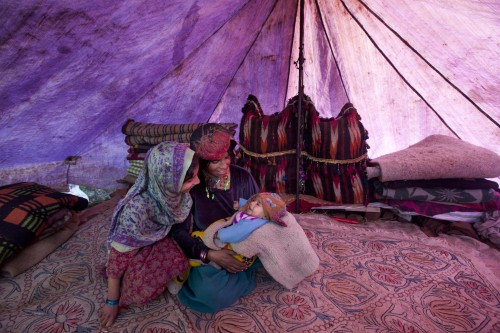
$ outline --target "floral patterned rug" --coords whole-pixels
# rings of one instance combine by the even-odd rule
[[[437,238],[429,238],[414,225],[391,221],[379,221],[356,225],[338,223],[326,215],[313,214],[296,215],[322,261],[319,270],[292,290],[287,290],[272,280],[264,270],[259,271],[256,290],[229,308],[213,314],[203,314],[186,309],[175,297],[166,292],[158,299],[143,307],[133,307],[121,314],[109,332],[137,333],[210,332],[230,333],[245,332],[465,332],[500,332],[500,252],[470,238],[444,235]],[[104,207],[98,214],[91,215],[72,238],[37,265],[16,278],[0,278],[0,332],[41,332],[45,333],[74,332],[106,332],[100,328],[97,313],[105,297],[106,283],[101,271],[106,256],[105,243],[112,207]]]

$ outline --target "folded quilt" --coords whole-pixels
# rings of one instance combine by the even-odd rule
[[[478,223],[484,219],[485,213],[479,212],[450,212],[448,213],[438,214],[431,217],[437,220],[442,220],[444,221],[457,222]]]
[[[155,145],[165,141],[175,141],[183,143],[189,143],[192,132],[205,123],[173,124],[156,124],[141,122],[137,122],[129,118],[122,128],[122,133],[125,134],[125,142],[130,146],[142,146]],[[224,126],[233,137],[238,125],[235,123],[220,123],[219,125]]]
[[[427,201],[453,203],[477,203],[488,202],[494,199],[495,195],[495,190],[491,189],[471,189],[449,188],[440,187],[430,188],[413,187],[399,188],[394,189],[388,188],[382,183],[374,179],[373,184],[375,192],[379,195],[375,198],[382,198],[396,200],[406,200]]]
[[[161,136],[137,136],[139,135],[134,136],[130,135],[125,136],[125,143],[131,146],[138,145],[155,145],[165,141],[175,141],[181,143],[188,143],[192,133],[180,133],[178,134],[169,134]]]
[[[255,230],[244,240],[240,242],[231,244],[234,251],[248,258],[258,256],[267,272],[278,282],[286,288],[291,289],[297,285],[302,280],[316,271],[319,266],[319,259],[302,228],[298,223],[293,215],[287,212],[283,219],[287,226],[286,228],[273,223],[267,223]],[[215,243],[215,234],[219,229],[232,224],[232,218],[226,221],[222,220],[214,223],[207,228],[204,233],[204,241],[207,246],[213,249],[221,249]]]
[[[132,145],[134,146],[130,146],[127,152],[130,153],[146,153],[155,145]]]
[[[146,156],[147,153],[128,153],[126,159],[129,160],[144,160]]]
[[[500,251],[500,210],[495,210],[497,211],[491,212],[486,214],[484,221],[474,224],[474,227],[477,231],[479,235],[486,239],[489,239]]]
[[[399,180],[389,181],[383,182],[383,185],[388,188],[395,189],[409,187],[436,188],[435,187],[447,188],[468,189],[492,189],[496,190],[499,189],[499,185],[494,181],[489,180],[481,178],[444,178],[442,179],[427,179],[405,180]]]
[[[383,203],[401,212],[412,215],[421,215],[429,217],[433,217],[440,214],[446,214],[454,212],[458,212],[475,213],[474,216],[483,216],[485,211],[481,205],[465,204],[456,204],[440,203],[424,201],[400,200],[394,200],[382,199],[378,201]]]
[[[157,136],[162,136],[171,134],[190,133],[194,131],[198,127],[202,124],[198,123],[186,124],[157,124],[141,122],[137,122],[129,118],[122,128],[122,133],[127,135],[138,136],[148,136],[152,137]]]
[[[175,124],[156,124],[141,122],[137,122],[129,118],[122,128],[122,133],[126,135],[137,136],[159,137],[172,134],[176,134],[191,133],[204,123]],[[220,125],[228,129],[234,135],[237,125],[236,123],[220,123]]]

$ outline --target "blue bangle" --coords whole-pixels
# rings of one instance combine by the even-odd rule
[[[112,300],[106,299],[105,304],[112,306],[115,306],[119,304],[119,300]]]

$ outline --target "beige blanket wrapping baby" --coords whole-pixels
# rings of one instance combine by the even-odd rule
[[[319,259],[302,228],[298,223],[293,215],[287,212],[283,219],[287,227],[280,226],[275,223],[267,223],[255,230],[244,240],[240,242],[231,244],[234,251],[246,257],[258,256],[267,272],[278,282],[288,289],[292,289],[294,287],[305,278],[315,272],[319,266]],[[225,221],[221,220],[214,223],[207,228],[204,233],[204,241],[207,246],[212,249],[217,250],[221,248],[215,244],[214,237],[218,230],[226,226],[231,225],[232,219]]]

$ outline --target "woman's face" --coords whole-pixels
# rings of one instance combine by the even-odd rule
[[[226,153],[225,157],[223,159],[215,161],[210,161],[207,166],[205,171],[211,175],[216,177],[221,178],[228,174],[228,172],[231,161],[230,155]]]
[[[196,185],[200,183],[200,181],[198,175],[199,167],[198,165],[194,171],[194,173],[193,177],[185,181],[182,186],[180,192],[183,193],[187,193]]]

